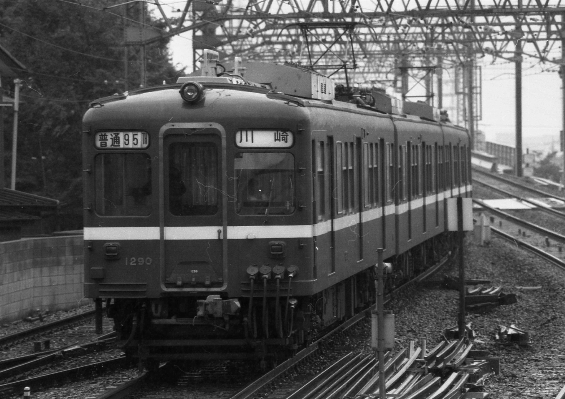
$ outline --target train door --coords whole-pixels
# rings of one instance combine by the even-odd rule
[[[221,289],[227,280],[226,242],[227,222],[226,173],[221,172],[225,169],[225,142],[219,128],[215,129],[201,127],[193,129],[170,129],[165,131],[161,149],[160,205],[161,219],[161,269],[161,282],[165,290],[174,291],[209,291]]]
[[[328,136],[329,151],[328,152],[330,164],[329,170],[330,174],[329,185],[330,183],[330,202],[329,200],[330,208],[330,235],[331,245],[330,250],[331,264],[331,273],[335,272],[336,268],[336,245],[335,228],[336,206],[336,173],[340,173],[342,171],[336,169],[336,165],[335,144],[333,136]],[[341,195],[339,192],[337,195]]]

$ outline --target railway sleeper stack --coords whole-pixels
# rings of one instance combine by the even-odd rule
[[[411,344],[409,348],[405,348],[394,354],[390,351],[386,353],[384,370],[386,394],[386,398],[405,399],[457,399],[488,398],[489,394],[484,391],[484,382],[490,376],[499,372],[498,358],[489,358],[485,351],[473,350],[473,345],[466,337],[458,340],[445,340],[429,351]],[[358,354],[349,353],[291,395],[288,399],[301,398],[305,399],[318,398],[381,399],[379,366],[376,357]]]

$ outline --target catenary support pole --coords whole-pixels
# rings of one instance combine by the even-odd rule
[[[439,51],[437,58],[437,66],[438,64],[437,73],[437,85],[438,87],[437,92],[438,104],[438,108],[441,109],[443,108],[443,59],[442,52],[443,50],[440,46]]]
[[[516,115],[515,116],[516,142],[515,149],[516,147],[515,162],[516,162],[515,169],[516,176],[521,177],[523,176],[522,161],[522,152],[523,154],[522,145],[522,49],[521,38],[516,39],[515,54],[515,110]],[[521,23],[516,23],[516,32],[521,32]],[[519,9],[523,5],[521,0],[519,2]]]

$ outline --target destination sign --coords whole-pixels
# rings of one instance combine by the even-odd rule
[[[294,137],[292,132],[285,130],[263,130],[247,129],[245,130],[240,130],[236,132],[235,139],[236,146],[242,148],[289,148],[293,146],[294,142]]]
[[[98,149],[144,149],[149,147],[149,137],[148,133],[139,131],[129,131],[127,132],[100,132],[95,134],[95,147]]]

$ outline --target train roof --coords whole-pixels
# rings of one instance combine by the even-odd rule
[[[224,72],[218,72],[219,64],[213,55],[212,59],[205,59],[202,69],[188,76],[180,77],[175,84],[141,89],[95,100],[89,105],[93,108],[101,107],[109,103],[140,95],[147,95],[155,101],[161,101],[168,97],[157,93],[172,89],[179,90],[183,97],[183,91],[196,95],[198,90],[231,90],[257,94],[275,100],[280,100],[301,107],[315,107],[346,110],[353,112],[366,111],[404,120],[433,122],[464,129],[450,123],[446,115],[440,115],[440,111],[424,103],[403,101],[388,95],[381,90],[373,88],[363,89],[356,88],[352,89],[335,84],[332,79],[302,66],[294,64],[273,64],[253,62],[222,66]],[[148,95],[155,92],[156,96]]]

